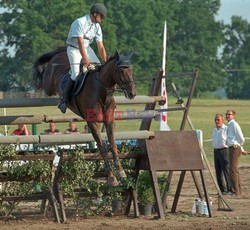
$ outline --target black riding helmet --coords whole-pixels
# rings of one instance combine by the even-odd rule
[[[99,13],[103,15],[105,18],[107,14],[107,10],[106,8],[103,4],[97,3],[93,5],[90,10],[90,13]]]

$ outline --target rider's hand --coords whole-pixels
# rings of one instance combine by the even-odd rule
[[[88,69],[84,64],[83,69],[83,73],[84,73],[88,71]]]
[[[84,65],[83,68],[83,73],[87,72],[88,71],[88,67],[90,64],[89,60],[87,59],[88,60],[83,60]]]
[[[88,60],[83,60],[84,64],[84,66],[88,67],[90,65],[90,61],[87,59]]]
[[[87,66],[88,70],[95,70],[95,66],[93,64],[89,64],[88,68]]]
[[[87,65],[89,66],[84,65],[83,68],[83,73],[87,72],[89,70],[95,70],[95,66],[92,64]]]

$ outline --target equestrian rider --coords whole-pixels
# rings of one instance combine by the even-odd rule
[[[74,85],[76,79],[80,72],[80,63],[82,59],[84,66],[82,71],[92,70],[96,67],[90,63],[100,63],[99,59],[98,59],[90,45],[95,37],[95,41],[96,39],[99,54],[104,62],[106,62],[106,51],[103,42],[102,35],[102,31],[99,23],[101,22],[104,17],[106,17],[107,13],[106,7],[102,4],[97,3],[92,6],[90,10],[90,14],[84,16],[75,20],[71,25],[66,43],[67,43],[67,54],[69,61],[71,70],[70,71],[71,76],[67,82],[64,90],[60,104],[58,106],[62,113],[65,113],[67,108],[67,104],[69,100],[70,93]]]

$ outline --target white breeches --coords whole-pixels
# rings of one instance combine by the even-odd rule
[[[71,69],[70,71],[71,77],[71,79],[75,81],[78,75],[79,75],[80,69],[80,64],[82,57],[81,53],[80,53],[79,49],[69,46],[67,48],[67,53]],[[100,63],[100,62],[93,50],[90,46],[87,49],[86,47],[86,52],[88,56],[90,63]]]

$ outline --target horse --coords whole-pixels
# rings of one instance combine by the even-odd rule
[[[118,150],[115,142],[114,133],[114,111],[116,106],[113,95],[117,85],[124,93],[126,98],[133,99],[136,95],[136,89],[132,74],[133,70],[130,61],[132,53],[124,55],[116,51],[107,61],[96,70],[89,72],[85,80],[83,87],[73,100],[72,98],[69,100],[68,107],[71,111],[85,119],[94,139],[96,142],[104,162],[104,167],[107,178],[107,183],[112,186],[117,186],[118,182],[116,177],[121,178],[125,178],[126,174],[122,167],[118,154]],[[58,95],[62,97],[62,91],[60,88],[60,83],[62,78],[69,73],[70,67],[66,51],[66,47],[59,47],[56,49],[42,55],[36,60],[33,66],[33,76],[37,89],[43,89],[48,96]],[[116,168],[116,175],[112,172],[108,158],[108,150],[100,134],[100,125],[103,121],[106,130],[115,168]]]

